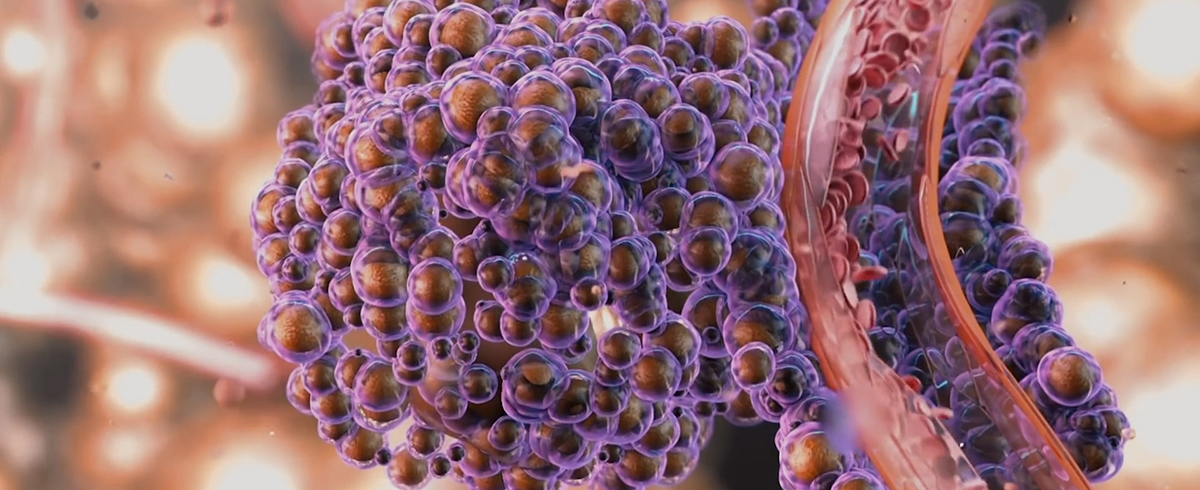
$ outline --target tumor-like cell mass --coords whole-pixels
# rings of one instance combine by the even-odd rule
[[[725,16],[701,22],[673,22],[664,0],[355,0],[319,27],[312,67],[321,84],[311,103],[285,116],[277,129],[282,158],[250,210],[258,267],[269,281],[275,303],[258,327],[259,341],[295,366],[285,394],[296,409],[317,419],[318,432],[352,467],[381,467],[396,489],[420,489],[436,478],[452,478],[474,489],[548,490],[577,485],[606,490],[675,486],[694,472],[718,416],[740,426],[779,422],[780,483],[786,489],[886,489],[870,461],[844,433],[837,396],[826,388],[788,245],[782,189],[791,184],[780,160],[792,93],[827,0],[754,0],[748,29]],[[1027,104],[1014,67],[1033,51],[1043,23],[1029,10],[1011,9],[995,14],[984,28],[956,85],[947,120],[937,196],[946,240],[969,302],[1002,357],[1055,428],[1082,471],[1098,482],[1115,474],[1130,427],[1093,357],[1081,350],[1061,327],[1062,305],[1046,283],[1054,263],[1047,247],[1024,231],[1015,178],[1023,144],[1013,131]],[[844,274],[901,263],[909,197],[906,141],[889,135],[908,94],[889,82],[916,49],[929,21],[928,2],[848,0],[851,6],[889,11],[861,27],[866,52],[846,87],[856,109],[836,131],[836,172],[820,215]],[[970,377],[946,374],[967,364],[962,343],[929,343],[946,313],[908,300],[913,274],[899,269],[860,281],[858,293],[877,307],[868,338],[879,358],[956,417],[952,432],[991,487],[1022,483],[1007,442],[983,414]],[[377,352],[345,347],[359,329],[380,348]],[[934,463],[954,474],[955,461]],[[408,423],[402,438],[387,434]]]

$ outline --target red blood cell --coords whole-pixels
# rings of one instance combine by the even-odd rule
[[[907,35],[900,31],[891,31],[885,35],[881,43],[881,47],[884,52],[892,55],[898,58],[904,57],[905,53],[912,45]]]
[[[858,33],[854,41],[854,49],[852,52],[860,55],[864,55],[868,52],[870,41],[870,32],[865,30]]]
[[[909,375],[902,375],[901,378],[904,382],[907,387],[913,391],[919,393],[921,390],[921,383],[916,377]]]
[[[928,46],[929,40],[924,37],[917,37],[911,40],[912,46],[909,51],[909,58],[915,58],[915,54],[918,53],[924,52]]]
[[[868,88],[876,90],[884,87],[888,79],[887,73],[883,68],[873,65],[865,67],[862,73],[863,80]]]
[[[847,208],[848,200],[846,195],[840,192],[830,194],[827,202],[831,203],[834,214],[840,218],[843,216]]]
[[[863,99],[859,109],[859,116],[862,120],[867,121],[874,119],[879,115],[882,109],[882,102],[876,97],[870,96]]]
[[[928,29],[932,20],[932,15],[928,8],[918,5],[912,5],[910,1],[910,5],[904,14],[904,24],[906,28],[916,33],[924,32]]]
[[[845,95],[853,97],[857,97],[861,95],[865,89],[865,84],[860,73],[859,75],[853,75],[847,78]]]
[[[834,222],[837,216],[831,204],[828,201],[822,205],[819,210],[819,215],[823,230],[827,232],[832,229],[835,223]]]
[[[863,204],[869,194],[870,184],[864,173],[855,171],[857,172],[849,172],[841,177],[846,183],[850,190],[849,199],[851,206],[857,206]]]
[[[896,72],[901,65],[901,57],[892,54],[888,52],[877,52],[866,58],[867,65],[876,67],[888,74],[892,74]]]
[[[858,269],[852,276],[852,282],[859,283],[873,281],[881,279],[887,276],[888,272],[885,268],[878,266],[871,266]]]
[[[839,143],[846,146],[856,146],[862,144],[862,130],[854,125],[844,122],[839,125]]]
[[[886,99],[887,105],[894,106],[900,104],[908,98],[911,93],[911,88],[907,83],[899,82],[893,86]]]
[[[832,260],[835,276],[840,282],[849,276],[849,260],[845,257],[841,255],[833,255]]]
[[[835,171],[846,171],[854,168],[859,164],[861,160],[856,151],[852,149],[845,149],[845,148],[838,151],[834,161],[834,167]]]
[[[869,40],[868,47],[869,51],[876,51],[880,48],[883,37],[894,28],[889,23],[881,22],[876,22],[871,24],[870,24],[866,31],[869,33]]]
[[[910,140],[910,134],[908,130],[904,129],[897,129],[892,136],[893,141],[892,142],[894,147],[897,152],[904,152],[907,147]]]
[[[888,160],[895,161],[899,159],[898,153],[887,139],[880,138],[878,142],[882,151],[884,155]]]
[[[841,175],[831,180],[829,188],[829,195],[837,195],[843,198],[848,202],[852,190],[849,185]],[[853,173],[852,171],[847,173]]]
[[[857,260],[861,253],[861,246],[857,238],[852,235],[846,234],[847,239],[846,242],[846,256],[853,258]]]
[[[866,66],[864,59],[865,58],[857,57],[848,62],[847,72],[848,76],[854,76],[860,74],[862,69]]]

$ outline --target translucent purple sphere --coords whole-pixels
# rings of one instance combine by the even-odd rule
[[[312,103],[283,117],[277,134],[283,152],[274,176],[254,201],[251,217],[259,269],[268,279],[276,303],[259,326],[259,341],[296,368],[288,380],[287,399],[317,421],[319,435],[355,468],[382,466],[397,489],[418,489],[437,478],[450,477],[475,489],[544,490],[584,484],[607,490],[678,484],[691,474],[719,416],[736,425],[779,422],[780,482],[786,488],[883,489],[868,459],[830,434],[837,410],[813,352],[778,203],[784,184],[780,138],[798,69],[826,0],[765,0],[752,3],[756,19],[748,30],[727,17],[692,23],[670,22],[665,0],[352,0],[320,27],[311,64],[321,83]],[[981,34],[976,65],[961,80],[945,147],[945,177],[939,187],[947,230],[974,251],[958,259],[966,292],[1005,355],[1091,477],[1108,477],[1119,467],[1124,419],[1093,360],[1060,329],[1061,306],[1044,282],[1052,267],[1048,250],[1019,227],[1020,202],[1012,195],[1021,143],[1011,132],[1025,100],[1009,69],[1036,40],[1037,29],[998,20]],[[876,352],[897,370],[933,385],[928,354],[903,326],[903,298],[890,295],[895,275],[861,287],[879,306],[879,324],[870,333]],[[874,226],[905,210],[879,205],[850,212],[871,214],[870,226],[851,226],[863,246],[863,261],[887,266],[887,252],[898,243],[895,227]],[[871,200],[888,204],[903,175],[875,174]],[[978,449],[971,462],[995,464],[1001,482],[1020,481],[1004,460]],[[987,448],[986,429],[959,424],[962,439]]]

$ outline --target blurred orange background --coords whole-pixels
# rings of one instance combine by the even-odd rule
[[[306,102],[317,87],[307,65],[314,29],[343,0],[96,0],[0,0],[0,490],[383,490],[390,487],[382,471],[352,471],[316,436],[315,423],[295,413],[283,398],[284,367],[256,345],[254,327],[271,302],[266,284],[255,269],[248,220],[249,204],[275,165],[275,121]],[[1200,309],[1200,55],[1200,3],[1193,0],[1094,0],[1074,5],[1069,21],[1057,27],[1039,58],[1024,68],[1031,109],[1024,127],[1033,157],[1022,175],[1028,225],[1057,252],[1055,286],[1067,304],[1066,325],[1082,346],[1097,354],[1138,433],[1127,447],[1124,472],[1099,490],[1200,489]],[[690,20],[727,15],[746,23],[749,15],[740,0],[677,0],[671,6],[673,19]],[[684,486],[695,489],[726,490],[706,465]],[[717,464],[730,450],[720,436],[707,455]],[[436,482],[430,488],[458,488],[452,482]],[[765,441],[764,457],[773,457],[774,447]]]

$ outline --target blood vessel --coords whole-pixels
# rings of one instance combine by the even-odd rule
[[[966,372],[973,381],[982,407],[1002,433],[1026,474],[1021,478],[1044,490],[1092,488],[1050,427],[992,349],[973,315],[957,278],[943,234],[937,199],[938,165],[945,118],[953,82],[975,36],[992,4],[987,0],[834,0],[829,6],[801,70],[788,117],[782,160],[788,179],[781,204],[788,218],[787,238],[797,265],[797,280],[812,323],[814,352],[820,357],[827,382],[842,395],[858,428],[859,442],[891,489],[919,490],[987,488],[927,401],[874,355],[865,330],[874,323],[874,306],[857,298],[848,264],[857,260],[830,243],[836,227],[820,210],[832,199],[829,188],[843,144],[839,140],[839,120],[855,116],[857,102],[847,100],[843,89],[864,73],[863,48],[874,20],[900,13],[912,38],[925,40],[910,47],[914,62],[893,74],[890,94],[911,86],[906,100],[899,101],[910,113],[899,115],[890,125],[892,131],[912,137],[906,164],[911,170],[913,190],[908,211],[911,225],[895,262],[914,283],[907,301],[911,305],[922,303],[945,315],[949,326],[930,321],[915,325],[924,347],[943,344],[956,337],[966,349],[968,363],[963,372],[942,372],[943,379],[954,380]]]

